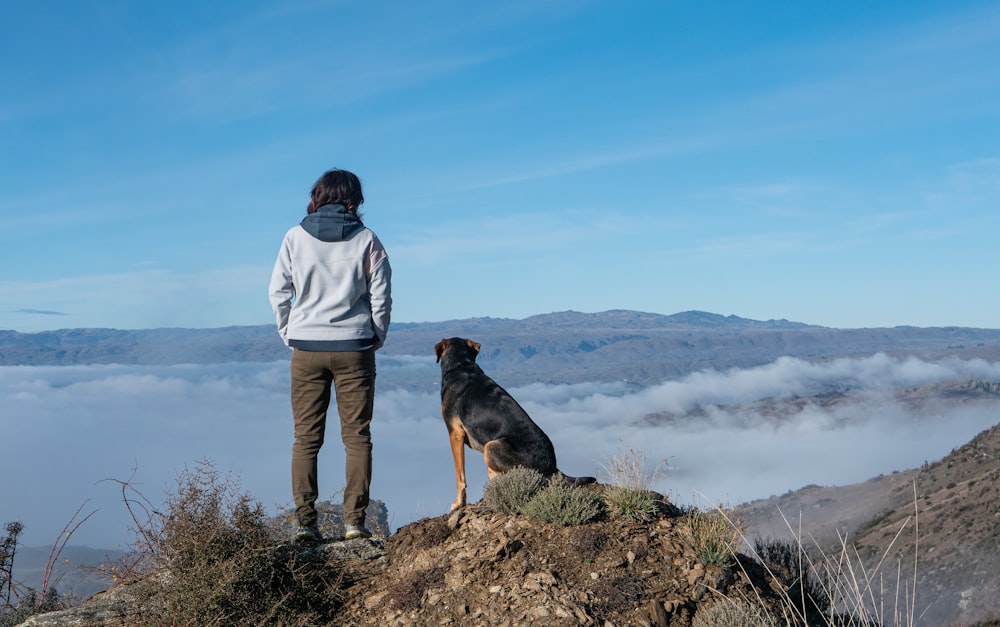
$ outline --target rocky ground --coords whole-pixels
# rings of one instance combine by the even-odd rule
[[[568,527],[545,524],[523,516],[498,514],[476,503],[453,515],[425,519],[409,524],[390,537],[330,543],[309,551],[343,576],[346,598],[335,624],[343,626],[510,625],[595,625],[603,627],[634,625],[687,627],[703,608],[732,599],[751,599],[762,607],[779,604],[778,588],[759,564],[745,556],[725,567],[704,563],[686,531],[686,516],[667,505],[653,522],[604,521]],[[100,627],[127,625],[137,595],[127,586],[119,586],[70,611],[33,617],[23,627]],[[132,586],[156,585],[154,578]],[[281,550],[304,550],[289,545]]]
[[[343,625],[689,625],[699,608],[720,600],[722,596],[755,598],[758,593],[769,603],[777,601],[764,572],[748,559],[743,573],[740,565],[725,569],[703,563],[684,533],[684,518],[674,513],[650,523],[601,522],[571,527],[553,527],[525,517],[497,514],[475,504],[456,516],[427,519],[408,525],[386,541],[386,568],[376,577],[358,582],[348,590],[349,597],[343,611]]]

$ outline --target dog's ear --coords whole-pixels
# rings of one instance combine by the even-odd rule
[[[443,339],[435,345],[436,363],[439,363],[443,354],[445,350],[446,345],[446,341],[447,340]]]
[[[481,344],[473,341],[471,340],[466,340],[467,343],[469,347],[473,349],[474,353],[477,354],[479,353],[481,348]]]

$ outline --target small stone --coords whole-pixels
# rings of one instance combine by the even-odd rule
[[[380,594],[376,594],[366,597],[364,601],[364,606],[368,609],[374,609],[374,608],[382,605],[385,594],[384,593]]]
[[[538,606],[532,610],[532,613],[535,618],[547,618],[550,614],[549,610],[543,606]]]
[[[543,571],[531,572],[526,575],[523,587],[527,589],[538,590],[542,589],[543,586],[553,586],[556,582],[556,578],[551,572]]]
[[[591,571],[590,576],[592,580],[597,580],[600,578],[600,574],[596,572],[592,572]]]
[[[498,594],[502,593],[503,589],[503,585],[495,585],[489,588],[489,592],[492,594]]]

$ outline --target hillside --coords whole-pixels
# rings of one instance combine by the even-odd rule
[[[876,477],[860,484],[833,487],[809,486],[783,495],[747,504],[740,509],[756,535],[779,538],[801,537],[808,548],[820,547],[829,555],[840,554],[838,534],[856,547],[861,558],[871,567],[885,554],[889,573],[894,577],[898,566],[905,575],[912,575],[916,558],[916,609],[924,614],[924,625],[970,624],[983,619],[1000,617],[1000,429],[1000,423],[938,461],[925,464],[919,468]],[[892,594],[893,582],[886,580],[887,594]]]
[[[433,356],[433,345],[444,337],[469,337],[482,344],[481,365],[508,384],[597,382],[628,380],[645,386],[700,370],[742,368],[767,364],[782,356],[816,359],[877,353],[912,354],[931,359],[952,356],[1000,360],[1000,330],[949,327],[935,328],[902,327],[863,329],[835,329],[782,320],[758,321],[703,312],[686,312],[670,315],[618,310],[596,313],[563,312],[538,315],[521,320],[488,318],[415,323],[393,323],[383,356],[416,355]],[[146,330],[72,329],[35,333],[0,331],[0,365],[140,364],[213,363],[284,360],[290,357],[271,325],[206,329],[152,329]]]

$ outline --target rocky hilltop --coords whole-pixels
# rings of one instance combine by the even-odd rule
[[[605,521],[576,526],[554,526],[521,516],[498,514],[477,503],[451,516],[424,519],[407,525],[389,537],[331,543],[316,549],[301,549],[309,560],[322,560],[344,582],[344,598],[333,624],[340,626],[516,625],[634,625],[688,627],[701,612],[705,617],[713,605],[731,603],[728,599],[753,599],[756,607],[778,607],[784,585],[771,578],[758,562],[744,555],[723,565],[707,563],[687,532],[687,516],[665,504],[660,516],[648,522]],[[119,586],[71,610],[36,616],[23,623],[22,627],[104,627],[142,624],[143,609],[136,600],[149,597],[139,589],[156,585],[156,575],[139,582]]]

